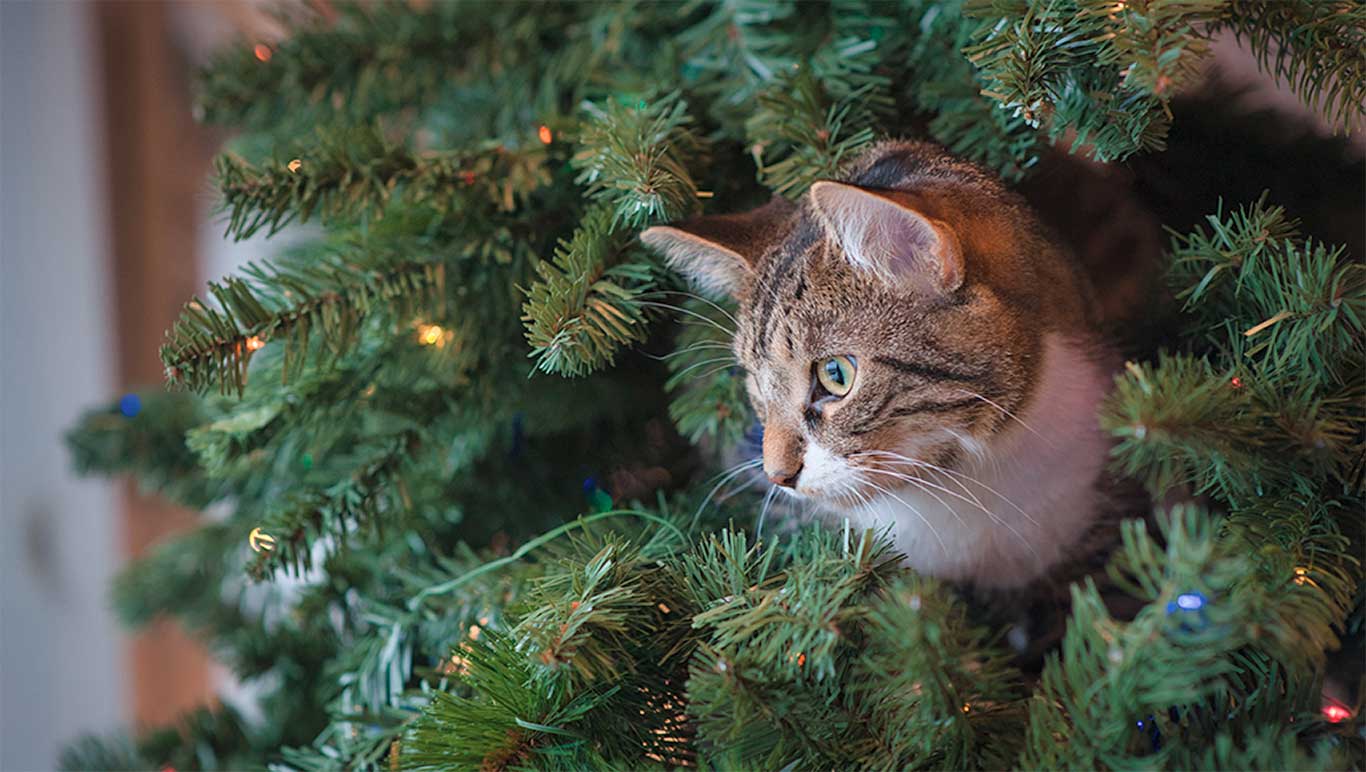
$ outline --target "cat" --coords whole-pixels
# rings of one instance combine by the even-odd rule
[[[835,180],[817,182],[795,203],[779,198],[748,213],[708,216],[645,230],[640,239],[704,292],[727,294],[739,303],[734,351],[745,372],[750,401],[763,427],[763,471],[785,493],[870,527],[890,526],[897,547],[917,572],[990,590],[1021,588],[1054,571],[1085,543],[1106,509],[1102,483],[1110,444],[1096,417],[1121,357],[1101,333],[1100,305],[1082,265],[1017,194],[984,170],[926,142],[886,141],[867,150]]]

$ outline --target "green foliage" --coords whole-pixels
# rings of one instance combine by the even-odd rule
[[[753,421],[744,384],[744,377],[731,348],[735,319],[728,308],[700,298],[690,298],[679,308],[681,328],[677,336],[677,349],[668,355],[670,378],[664,385],[673,396],[669,411],[679,431],[694,444],[709,438],[725,448],[735,447]]]
[[[111,601],[130,626],[175,615],[258,693],[266,722],[248,725],[226,706],[140,736],[81,739],[62,760],[66,768],[491,769],[699,768],[1318,767],[1341,765],[1343,736],[1315,719],[1326,656],[1342,636],[1361,636],[1360,514],[1366,489],[1366,415],[1360,344],[1366,292],[1361,263],[1301,235],[1286,213],[1263,202],[1210,217],[1204,227],[1173,239],[1171,283],[1186,313],[1170,352],[1126,368],[1102,414],[1120,472],[1144,482],[1159,501],[1200,492],[1210,509],[1173,512],[1160,537],[1131,522],[1110,572],[1141,609],[1133,618],[1111,614],[1094,584],[1075,585],[1068,634],[1033,685],[971,595],[907,571],[883,535],[810,523],[755,537],[772,502],[751,494],[754,419],[731,348],[734,308],[693,296],[636,243],[640,227],[800,193],[883,136],[929,136],[1015,181],[1033,168],[1043,130],[1107,159],[1162,146],[1171,92],[1191,78],[1213,26],[1229,25],[1322,113],[1343,125],[1360,112],[1360,9],[1336,3],[905,0],[630,2],[591,3],[330,3],[283,19],[291,34],[260,55],[247,46],[224,53],[201,74],[204,117],[249,130],[217,164],[228,234],[236,239],[316,220],[325,235],[210,286],[209,300],[191,302],[161,351],[171,383],[194,393],[144,393],[140,414],[92,409],[66,438],[79,470],[135,476],[145,487],[215,515],[126,568]],[[272,548],[253,552],[249,533],[270,535]]]
[[[549,180],[546,150],[533,140],[527,149],[511,150],[502,144],[490,143],[473,151],[415,152],[386,140],[378,130],[366,127],[320,135],[316,143],[294,149],[298,157],[257,166],[230,154],[219,155],[215,163],[217,182],[228,216],[227,234],[239,240],[250,237],[264,228],[270,236],[294,222],[306,222],[317,213],[324,223],[382,216],[388,203],[398,199],[409,205],[426,205],[440,212],[464,212],[472,208],[510,212]]]
[[[873,142],[879,84],[869,83],[834,102],[807,68],[792,76],[779,76],[759,98],[758,108],[745,124],[762,183],[779,194],[794,198],[800,196],[815,180],[831,178],[859,152]]]
[[[1257,55],[1259,67],[1290,87],[1308,105],[1339,130],[1360,129],[1366,110],[1366,6],[1349,0],[1284,0],[1270,4],[1253,0],[1231,0],[1221,25],[1231,29]]]
[[[870,611],[864,649],[850,681],[857,705],[877,722],[870,732],[877,741],[869,744],[858,765],[874,769],[904,769],[909,767],[968,768],[1006,768],[1018,752],[1016,741],[1024,729],[1019,674],[1006,652],[995,644],[987,630],[973,626],[966,617],[964,603],[934,581],[913,575],[892,588]]]
[[[279,341],[283,348],[282,378],[288,380],[292,372],[307,365],[310,358],[325,366],[355,346],[372,309],[379,307],[403,318],[432,301],[444,279],[441,263],[404,260],[393,254],[370,254],[354,249],[350,255],[339,254],[246,266],[245,278],[229,277],[222,283],[210,282],[209,290],[217,304],[212,307],[197,299],[188,303],[160,351],[171,384],[184,385],[201,392],[217,387],[221,393],[244,391],[252,356],[269,341]]]
[[[964,0],[905,0],[906,23],[913,31],[904,44],[907,70],[915,76],[904,88],[907,100],[919,111],[929,115],[928,129],[931,136],[954,152],[984,165],[1008,180],[1019,180],[1036,161],[1036,134],[1023,117],[1000,108],[995,100],[983,93],[983,76],[961,52],[971,43],[980,23],[964,16]]]
[[[561,243],[552,260],[536,265],[540,279],[528,290],[522,318],[527,322],[527,339],[540,371],[572,376],[584,375],[600,367],[612,364],[620,347],[645,339],[646,313],[641,299],[653,287],[653,268],[648,262],[625,260],[628,251],[636,248],[634,234],[616,229],[610,208],[601,203],[569,240]]]
[[[1208,228],[1174,238],[1169,282],[1190,316],[1189,342],[1207,355],[1186,354],[1159,359],[1157,366],[1131,365],[1102,416],[1102,423],[1122,441],[1115,451],[1124,473],[1143,478],[1154,492],[1189,483],[1201,491],[1215,491],[1235,510],[1277,494],[1330,495],[1333,488],[1352,496],[1361,496],[1360,463],[1366,412],[1362,406],[1362,321],[1366,306],[1366,268],[1345,258],[1344,251],[1298,240],[1295,225],[1282,210],[1260,201],[1250,207],[1209,217]]]
[[[1250,671],[1276,671],[1271,655],[1283,666],[1294,666],[1292,681],[1313,683],[1312,671],[1303,666],[1318,657],[1347,610],[1326,601],[1315,584],[1294,582],[1290,573],[1276,581],[1250,582],[1247,552],[1238,541],[1218,538],[1216,526],[1206,514],[1190,508],[1174,510],[1163,528],[1165,549],[1138,524],[1126,524],[1123,545],[1112,560],[1111,573],[1136,597],[1147,602],[1131,622],[1111,618],[1093,584],[1073,588],[1072,616],[1060,652],[1051,655],[1042,675],[1041,687],[1030,703],[1029,731],[1021,763],[1025,768],[1167,766],[1189,768],[1190,743],[1154,742],[1153,737],[1184,737],[1195,728],[1222,735],[1255,721],[1266,702],[1281,721],[1315,710],[1316,692],[1292,694],[1290,700],[1265,688],[1266,680],[1246,677]],[[1278,618],[1297,621],[1282,625],[1272,621]],[[1273,629],[1278,633],[1269,640],[1263,631]]]
[[[1251,206],[1208,217],[1209,233],[1202,228],[1173,241],[1172,281],[1198,320],[1195,329],[1204,331],[1214,345],[1233,349],[1239,336],[1243,338],[1240,357],[1267,373],[1307,374],[1312,378],[1345,383],[1357,374],[1362,359],[1358,344],[1366,327],[1366,266],[1347,259],[1344,249],[1299,239],[1297,224],[1279,207],[1268,206],[1263,198]]]
[[[588,185],[588,196],[612,202],[613,207],[612,226],[639,228],[655,222],[678,219],[690,213],[696,206],[698,191],[689,171],[699,152],[698,139],[687,130],[692,121],[686,113],[687,104],[674,92],[650,104],[643,100],[638,106],[626,107],[609,101],[605,108],[589,104],[594,119],[584,128],[579,140],[582,147],[574,160],[581,172],[576,181]]]
[[[1054,0],[1044,3],[1026,3],[1019,0],[967,0],[967,13],[983,21],[967,54],[983,73],[987,93],[1009,111],[1099,160],[1121,160],[1136,152],[1162,149],[1171,121],[1170,99],[1184,87],[1194,82],[1209,52],[1208,38],[1213,30],[1229,26],[1254,49],[1261,67],[1287,82],[1302,100],[1339,127],[1360,121],[1363,115],[1362,76],[1366,63],[1363,8],[1352,2],[1228,2],[1224,0],[1128,0]]]

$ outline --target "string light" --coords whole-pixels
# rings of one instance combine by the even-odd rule
[[[300,170],[302,166],[302,162],[300,158],[295,158],[288,163],[287,167],[290,172],[296,173]]]
[[[1323,706],[1321,713],[1325,719],[1331,723],[1340,723],[1351,718],[1353,714],[1350,709],[1335,701],[1330,701]]]
[[[246,347],[250,351],[256,351],[264,347],[265,343],[259,336],[251,336],[245,341]]]
[[[1176,602],[1177,606],[1184,610],[1195,610],[1205,606],[1205,599],[1199,593],[1186,593],[1178,596]]]
[[[548,145],[553,141],[553,135],[551,130],[548,126],[543,124],[539,127],[538,136],[541,142]]]
[[[276,539],[268,534],[264,533],[260,527],[256,527],[249,533],[249,544],[253,551],[258,552],[272,552],[276,545]]]
[[[1305,586],[1303,585],[1317,586],[1313,579],[1309,575],[1308,569],[1304,567],[1296,567],[1294,570],[1294,582],[1298,585]]]
[[[273,54],[272,50],[266,43],[259,43],[254,46],[253,52],[256,58],[262,62],[269,62]]]
[[[1241,389],[1243,386],[1243,381],[1239,377],[1235,376],[1230,379],[1230,384],[1233,389]]]
[[[422,345],[442,347],[446,342],[449,334],[440,325],[430,324],[420,324],[418,327],[418,340]]]
[[[142,406],[140,398],[137,394],[131,393],[122,397],[119,401],[119,410],[122,415],[127,418],[132,418],[139,414]]]
[[[439,669],[442,673],[447,674],[464,675],[469,672],[469,660],[457,653],[452,655],[448,661],[443,662]]]

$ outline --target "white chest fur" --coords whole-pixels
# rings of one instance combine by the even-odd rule
[[[1106,463],[1109,441],[1098,425],[1097,408],[1112,384],[1110,372],[1089,351],[1058,336],[1046,338],[1041,381],[1030,401],[1005,430],[984,445],[962,437],[965,451],[954,473],[935,474],[923,489],[912,486],[893,488],[850,513],[869,526],[892,526],[896,544],[917,571],[941,578],[972,581],[979,586],[1001,588],[1020,586],[1045,572],[1066,554],[1098,516],[1102,503],[1095,484]]]

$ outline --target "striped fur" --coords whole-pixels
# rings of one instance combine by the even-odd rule
[[[771,205],[731,236],[711,218],[648,231],[642,237],[701,283],[725,289],[741,303],[734,351],[747,371],[750,399],[765,427],[764,469],[776,479],[796,476],[790,494],[863,521],[891,523],[912,565],[923,572],[991,587],[1019,587],[1052,570],[1094,524],[1102,505],[1095,492],[1108,447],[1093,416],[1108,387],[1115,357],[1098,339],[1091,286],[1071,255],[1038,220],[1021,198],[984,171],[924,143],[884,142],[861,157],[841,177],[840,195],[809,195],[792,208]],[[821,397],[813,382],[813,364],[835,355],[852,356],[858,367],[851,391],[844,398]],[[734,271],[736,254],[749,264],[746,271]],[[885,243],[891,233],[915,243]]]

